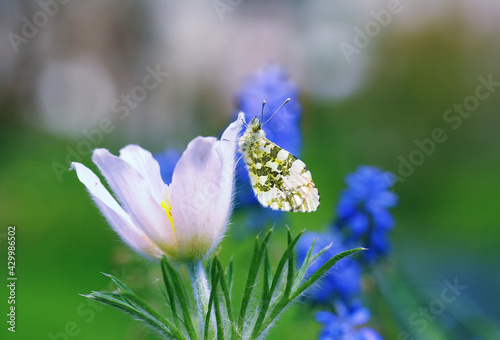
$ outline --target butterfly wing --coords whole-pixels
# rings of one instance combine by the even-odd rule
[[[305,164],[290,153],[265,138],[259,138],[252,148],[248,148],[245,159],[254,191],[260,203],[264,206],[277,210],[299,212],[311,212],[316,210],[320,203],[319,193]]]

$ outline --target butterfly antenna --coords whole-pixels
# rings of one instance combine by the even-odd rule
[[[271,120],[274,116],[286,103],[290,101],[290,98],[287,98],[280,106],[267,121],[261,125],[264,125]]]
[[[261,112],[261,122],[263,121],[264,111],[264,109],[266,102],[264,99],[263,102]]]

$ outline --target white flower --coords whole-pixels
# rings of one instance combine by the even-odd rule
[[[105,149],[95,149],[92,159],[106,179],[120,204],[115,199],[92,171],[82,164],[73,161],[71,167],[76,170],[78,178],[86,187],[97,205],[112,227],[126,243],[139,252],[160,259],[164,253],[172,261],[197,261],[203,259],[217,246],[224,234],[230,213],[234,178],[236,143],[243,119],[243,113],[226,129],[220,141],[213,137],[198,137],[191,141],[175,167],[171,185],[166,185],[161,178],[159,165],[150,152],[136,145],[128,145],[120,151],[120,156],[115,156]]]

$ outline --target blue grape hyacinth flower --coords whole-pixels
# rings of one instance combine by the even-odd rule
[[[388,172],[384,172],[375,167],[365,166],[360,166],[356,171],[346,177],[346,183],[348,188],[343,191],[342,195],[337,207],[338,219],[334,228],[342,231],[345,235],[347,245],[352,246],[359,245],[370,249],[364,252],[364,257],[370,264],[389,253],[390,247],[388,233],[393,227],[394,221],[388,209],[397,205],[397,196],[389,189],[394,183],[395,176]]]
[[[352,300],[358,297],[361,291],[361,269],[358,263],[354,260],[350,258],[344,258],[326,273],[317,286],[313,288],[305,295],[305,299],[315,304],[327,305],[336,300],[341,300],[344,304],[349,305]],[[326,233],[306,232],[298,242],[296,249],[297,263],[299,267],[304,260],[307,253],[313,241],[316,240],[313,250],[312,255],[316,254],[327,246],[331,244],[329,248],[310,265],[306,277],[308,277],[318,269],[331,258],[337,254],[348,249],[342,243],[340,236],[333,233]]]
[[[337,315],[327,311],[321,311],[316,314],[316,320],[324,325],[319,337],[318,340],[382,340],[382,337],[373,329],[366,327],[359,327],[366,323],[370,320],[370,314],[368,309],[362,306],[359,302],[348,308],[340,302],[335,304]]]
[[[267,101],[263,111],[263,122],[267,121],[284,102],[287,98],[291,98],[289,102],[281,108],[277,114],[262,127],[268,139],[296,156],[299,156],[302,138],[300,129],[301,113],[301,107],[299,101],[299,88],[291,82],[286,71],[281,65],[271,64],[249,77],[236,96],[238,108],[237,112],[243,111],[248,119],[254,116],[261,118],[263,100]],[[251,187],[249,176],[244,162],[239,161],[236,172],[236,185],[237,191],[236,196],[237,208],[244,208],[250,206],[260,206]],[[271,210],[261,208],[262,214],[266,215]],[[282,213],[271,212],[274,218]]]
[[[246,82],[237,95],[238,110],[244,112],[249,119],[254,116],[261,118],[262,106],[264,99],[266,102],[263,117],[265,123],[284,102],[288,98],[290,98],[290,102],[283,106],[275,116],[262,127],[268,139],[297,156],[298,156],[301,145],[301,132],[300,128],[301,114],[301,107],[299,101],[299,89],[289,78],[287,73],[283,67],[277,64],[272,64],[262,69],[248,78]]]

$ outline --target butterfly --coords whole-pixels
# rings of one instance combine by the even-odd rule
[[[238,142],[240,151],[243,156],[256,197],[263,206],[276,210],[299,212],[314,212],[320,204],[319,192],[314,183],[310,172],[302,161],[283,148],[268,140],[262,126],[270,120],[279,109],[264,123],[258,117],[254,117],[246,126],[246,130]],[[279,108],[290,100],[288,99]]]

